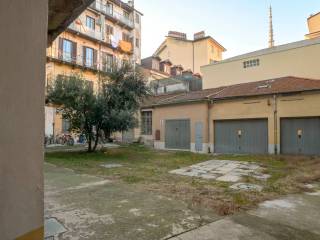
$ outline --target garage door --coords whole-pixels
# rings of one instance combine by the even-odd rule
[[[252,119],[250,120],[237,120],[215,121],[214,124],[214,137],[215,141],[214,146],[216,153],[254,153],[261,154],[268,153],[268,123],[267,119]]]
[[[320,117],[315,117],[313,118],[289,118],[281,119],[280,128],[281,126],[281,153],[286,154],[299,154],[316,155],[320,155]]]
[[[165,123],[165,147],[169,149],[190,149],[190,120],[180,119],[178,120],[166,120]]]

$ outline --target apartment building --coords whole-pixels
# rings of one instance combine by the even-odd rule
[[[126,62],[134,64],[140,64],[141,60],[141,20],[142,14],[134,8],[132,1],[125,2],[118,0],[96,0],[77,18],[68,27],[47,49],[46,80],[46,85],[50,85],[58,75],[68,75],[74,72],[81,73],[84,78],[91,82],[95,90],[98,86],[98,83],[102,73],[111,72],[114,65],[120,65]],[[69,124],[58,115],[54,107],[46,106],[46,135],[55,135],[67,131]]]
[[[180,65],[186,70],[190,70],[194,73],[201,73],[200,67],[214,62],[222,60],[222,53],[227,50],[218,42],[210,36],[206,36],[205,32],[203,31],[194,34],[193,40],[187,39],[187,34],[174,31],[169,31],[168,35],[162,44],[161,44],[152,56],[159,57],[164,60],[169,60],[173,65]]]

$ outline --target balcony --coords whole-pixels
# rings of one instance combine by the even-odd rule
[[[85,63],[82,54],[77,54],[76,56],[72,56],[70,52],[64,52],[58,49],[53,47],[49,47],[48,49],[47,47],[47,57],[51,59],[52,59],[65,63],[65,64],[74,65],[81,67],[88,68],[94,70],[98,70],[99,66],[100,65],[96,62],[93,62]]]
[[[101,32],[93,30],[89,28],[84,25],[85,21],[81,18],[75,21],[70,25],[69,24],[69,29],[70,29],[76,32],[83,34],[92,38],[99,41],[103,41],[103,37]]]
[[[113,63],[109,64],[107,64],[106,58],[104,62],[101,58],[101,53],[98,53],[98,57],[96,61],[94,60],[87,62],[84,61],[82,53],[77,53],[77,56],[72,56],[70,52],[64,52],[55,47],[50,47],[48,48],[47,49],[47,58],[51,61],[59,62],[65,64],[78,67],[81,68],[89,69],[95,71],[99,71],[108,73],[112,72],[113,66],[114,68],[113,64],[119,66],[125,61],[119,59],[115,60],[114,58]],[[82,49],[82,46],[79,46],[78,49]]]
[[[113,11],[114,10],[108,7],[100,1],[96,0],[93,4],[90,5],[90,7],[106,15],[106,17],[112,18],[110,20],[116,21],[121,24],[132,29],[134,28],[134,24],[132,20],[120,13]]]

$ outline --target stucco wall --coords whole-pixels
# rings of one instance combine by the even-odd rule
[[[1,65],[0,78],[0,107],[1,111],[0,124],[0,221],[0,239],[9,240],[30,233],[29,239],[39,240],[43,238],[43,148],[44,126],[44,102],[45,68],[46,46],[47,42],[48,0],[1,0],[0,5],[0,25],[1,33],[0,44]]]
[[[262,80],[286,76],[291,76],[311,78],[320,79],[319,54],[320,56],[320,44],[316,44],[310,46],[298,48],[286,51],[244,59],[223,63],[219,63],[212,65],[203,66],[201,69],[203,76],[203,88],[205,89],[242,83]],[[243,68],[243,62],[248,60],[260,58],[260,66],[257,67]]]
[[[280,120],[281,118],[290,117],[319,117],[320,115],[320,93],[303,93],[305,94],[301,94],[290,96],[283,96],[279,97],[277,101],[278,116],[277,123],[278,127],[278,131],[279,134],[280,132],[281,128],[280,125]],[[280,143],[280,134],[277,135],[278,143]]]
[[[177,40],[173,38],[168,37],[166,40],[166,48],[158,55],[162,59],[169,59],[175,65],[181,64],[185,70],[189,69],[196,73],[201,73],[200,67],[204,65],[209,64],[209,59],[217,60],[217,61],[221,60],[221,49],[217,47],[218,46],[208,39],[205,39],[193,42],[191,41],[187,41]],[[209,46],[213,46],[215,50],[212,55]]]
[[[208,107],[207,103],[190,103],[192,104],[174,105],[154,108],[153,113],[153,120],[152,125],[153,135],[155,139],[155,134],[156,130],[160,130],[160,141],[155,141],[154,144],[156,148],[164,149],[165,140],[165,120],[176,119],[190,119],[191,137],[191,147],[192,149],[195,142],[195,122],[203,122],[203,142],[205,145],[208,141],[207,132],[208,134]],[[206,150],[205,146],[202,150]]]
[[[267,96],[234,99],[217,101],[210,105],[208,111],[208,103],[194,103],[175,105],[170,105],[153,108],[153,136],[155,139],[155,131],[160,129],[161,140],[154,143],[155,148],[165,149],[165,120],[170,119],[191,119],[191,145],[195,143],[195,122],[201,121],[204,123],[203,138],[204,146],[208,146],[212,152],[214,149],[214,120],[221,120],[250,119],[268,119],[268,146],[270,155],[275,153],[275,145],[279,154],[280,150],[280,119],[284,117],[309,117],[320,116],[320,92],[295,94],[288,96]],[[210,124],[208,127],[208,115]]]
[[[237,99],[231,100],[227,100],[213,103],[210,108],[210,143],[211,149],[214,149],[214,120],[222,120],[245,119],[268,119],[268,135],[269,149],[269,153],[273,153],[274,145],[275,144],[274,137],[274,107],[275,105],[272,97],[261,97],[257,98]]]

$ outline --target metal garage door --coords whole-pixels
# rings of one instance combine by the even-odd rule
[[[268,153],[268,123],[267,119],[253,119],[249,120],[232,120],[214,121],[214,140],[215,138],[214,147],[216,153],[257,153],[261,154]]]
[[[180,119],[178,120],[166,120],[165,123],[165,147],[169,149],[190,149],[190,120]]]
[[[320,117],[315,117],[313,118],[287,118],[281,119],[281,126],[280,124],[281,130],[281,153],[286,154],[299,154],[320,155]]]

